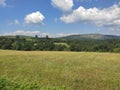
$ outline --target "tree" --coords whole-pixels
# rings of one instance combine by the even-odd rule
[[[34,35],[36,36],[34,37],[38,39],[38,35]]]
[[[50,38],[48,37],[50,36],[46,35],[46,39]]]
[[[22,43],[17,41],[12,44],[12,48],[16,50],[21,50],[22,48]]]
[[[113,51],[117,53],[120,53],[120,48],[114,48]]]

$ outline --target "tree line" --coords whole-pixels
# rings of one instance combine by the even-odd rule
[[[0,37],[0,49],[16,50],[33,51],[81,51],[98,52],[120,52],[120,39],[114,39],[98,40],[65,40],[53,38],[48,38],[48,36],[45,38],[40,38],[36,36],[34,37],[27,37],[15,36],[14,38],[8,37]],[[63,44],[60,43],[66,43],[67,45],[67,46]],[[56,43],[58,44],[55,44]]]

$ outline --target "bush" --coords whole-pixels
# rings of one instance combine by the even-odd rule
[[[0,78],[0,90],[72,90],[70,88],[64,87],[55,87],[57,86],[52,87],[48,87],[44,86],[40,87],[39,85],[35,83],[27,84],[20,84],[6,79],[2,78]]]
[[[113,51],[117,53],[120,53],[120,48],[114,48],[114,50]]]

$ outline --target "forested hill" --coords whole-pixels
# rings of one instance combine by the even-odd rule
[[[62,40],[60,39],[69,40],[90,40],[88,39],[93,40],[99,40],[112,39],[120,39],[120,36],[113,35],[109,35],[97,34],[81,34],[77,35],[70,35],[62,37],[52,38],[53,39]],[[29,39],[33,39],[37,37],[39,36],[32,37],[30,36],[23,36],[19,35],[21,36],[17,35],[21,38]],[[0,36],[0,38],[16,38],[16,36]],[[43,37],[41,38],[45,38],[47,37]]]
[[[29,51],[33,50],[48,51],[87,51],[92,52],[90,51],[95,52],[120,52],[120,36],[107,35],[95,34],[86,34],[84,35],[74,35],[62,37],[56,38],[49,38],[49,36],[43,37],[45,38],[40,38],[36,35],[35,37],[25,36],[0,36],[0,49],[17,50],[22,50]]]
[[[92,39],[99,40],[112,39],[120,39],[120,36],[110,35],[96,34],[84,34],[80,35],[71,35],[63,37],[61,37],[61,39],[74,40],[79,40]]]

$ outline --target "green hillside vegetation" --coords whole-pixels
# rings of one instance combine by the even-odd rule
[[[120,37],[118,36],[107,35],[93,34],[87,34],[85,35],[75,35],[69,36],[58,38],[50,38],[48,37],[40,38],[37,36],[33,37],[25,36],[1,36],[0,39],[0,49],[14,50],[31,51],[78,51],[95,52],[113,52],[120,53]]]
[[[57,50],[60,51],[60,47],[61,47],[61,51],[70,51],[70,45],[69,45],[65,42],[57,42],[53,44],[57,47],[57,45],[59,49]],[[63,48],[64,46],[64,50]]]
[[[120,54],[108,53],[103,53],[83,52],[58,52],[53,51],[53,52],[46,51],[40,52],[42,51],[18,51],[0,50],[0,90],[120,90]]]
[[[84,34],[80,35],[73,35],[62,37],[61,36],[62,39],[71,40],[94,40],[92,39],[96,40],[100,40],[111,39],[120,39],[120,36],[111,35],[107,35],[97,34]]]
[[[78,51],[101,52],[115,52],[119,53],[120,51],[120,41],[119,36],[106,35],[94,34],[87,34],[85,35],[75,35],[59,38],[47,38],[49,37],[40,38],[37,36],[33,37],[25,36],[1,36],[0,39],[0,49],[15,50],[32,51]]]
[[[63,45],[67,47],[68,49],[70,47],[67,43],[61,42],[57,43],[53,43],[56,45]]]

